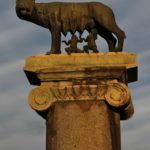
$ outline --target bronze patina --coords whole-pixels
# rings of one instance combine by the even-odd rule
[[[96,42],[95,42],[97,38],[97,30],[92,29],[90,33],[87,37],[87,38],[83,40],[88,43],[87,44],[87,45],[84,46],[84,51],[87,53],[89,53],[89,50],[91,50],[95,53],[97,53],[98,52]]]
[[[84,52],[77,47],[78,42],[83,42],[83,38],[82,40],[81,36],[79,40],[78,37],[76,35],[72,35],[71,40],[67,41],[69,42],[63,41],[61,42],[63,42],[67,45],[70,45],[70,47],[65,48],[65,50],[68,54],[75,53],[80,53]]]
[[[104,38],[106,41],[108,45],[109,49],[109,51],[122,51],[125,37],[126,37],[124,31],[121,30],[116,23],[115,19],[114,14],[111,8],[103,4],[98,2],[76,3],[53,2],[49,3],[36,3],[35,0],[16,0],[16,11],[19,18],[32,22],[41,26],[49,29],[52,35],[51,50],[47,53],[50,54],[60,54],[61,52],[61,34],[62,32],[65,36],[69,32],[71,32],[73,36],[75,32],[78,31],[80,35],[86,30],[90,33],[91,33],[91,31],[96,29],[97,30],[97,34]],[[88,41],[88,46],[86,46],[86,50],[89,46],[90,41]],[[93,51],[97,51],[97,50],[96,46],[93,50]],[[117,40],[118,41],[118,45],[116,45]],[[116,38],[114,36],[115,34]]]

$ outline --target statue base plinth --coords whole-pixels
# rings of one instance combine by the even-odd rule
[[[104,80],[102,79],[108,78],[115,79],[119,79],[120,76],[122,77],[126,75],[127,78],[125,82],[127,83],[137,81],[137,72],[136,55],[127,53],[125,52],[108,52],[110,53],[83,54],[74,54],[68,55],[64,54],[58,55],[51,54],[53,55],[43,55],[41,54],[29,57],[26,59],[26,63],[24,69],[25,72],[31,84],[36,85],[40,85],[42,81],[43,82],[76,80],[79,79],[79,80],[87,78],[91,79],[92,78],[96,79],[98,78]]]

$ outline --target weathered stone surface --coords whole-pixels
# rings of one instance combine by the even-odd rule
[[[115,53],[111,52],[109,53],[87,54],[73,54],[69,56],[64,54],[62,55],[38,55],[29,57],[26,59],[26,63],[24,69],[25,72],[31,84],[38,85],[42,82],[64,81],[75,80],[81,80],[86,78],[91,79],[117,79],[127,83],[129,82],[133,82],[137,80],[137,68],[136,55],[123,52],[119,52]]]
[[[130,92],[128,88],[125,84],[121,83],[116,80],[112,80],[108,81],[102,81],[97,83],[91,84],[80,83],[80,85],[74,85],[73,83],[69,82],[61,82],[61,84],[52,84],[44,83],[40,86],[32,90],[29,95],[29,104],[33,110],[40,112],[46,111],[52,107],[58,102],[62,103],[66,102],[81,101],[106,101],[107,104],[120,114],[121,120],[123,117],[123,120],[128,119],[131,117],[134,111],[133,106],[131,100],[131,96]]]
[[[124,66],[127,68],[137,67],[136,56],[135,54],[131,54],[126,52],[107,52],[109,53],[104,53],[88,54],[82,53],[84,54],[73,54],[69,55],[65,54],[57,55],[51,54],[53,55],[45,55],[41,54],[29,57],[26,60],[25,69],[29,71],[34,71],[46,68],[58,68],[58,70],[62,69],[58,67],[64,67],[68,66],[73,67],[78,67],[80,66],[81,68],[85,66],[87,67],[100,66],[116,66]]]
[[[137,70],[136,55],[127,53],[100,53],[98,54],[73,54],[69,56],[67,55],[52,55],[48,56],[44,55],[38,55],[27,58],[24,70],[31,84],[39,86],[31,91],[29,97],[29,103],[32,108],[47,121],[47,150],[76,150],[74,149],[83,150],[121,150],[120,141],[120,120],[127,120],[133,115],[134,111],[133,105],[131,99],[131,94],[127,86],[129,82],[133,82],[137,80]]]
[[[49,90],[45,87],[39,87],[34,89],[30,92],[29,97],[29,104],[31,107],[33,109],[37,111],[44,111],[48,109],[52,106],[53,102],[53,99],[51,91]]]
[[[88,101],[86,102],[71,102],[57,103],[54,107],[54,108],[49,111],[47,118],[47,150],[120,150],[120,119],[119,114],[112,111],[108,108],[105,102],[101,101],[102,102],[94,101]]]

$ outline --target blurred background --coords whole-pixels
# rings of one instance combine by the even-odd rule
[[[27,100],[29,91],[33,88],[29,83],[23,71],[24,61],[26,57],[40,53],[45,54],[49,49],[51,44],[50,42],[51,36],[48,30],[34,24],[20,20],[16,15],[15,10],[15,0],[1,0],[0,3],[0,150],[45,150],[45,121],[30,108]],[[149,104],[150,96],[150,45],[150,20],[149,16],[150,12],[149,8],[150,4],[150,0],[122,0],[124,1],[116,0],[102,0],[99,2],[103,2],[112,8],[115,14],[117,23],[126,33],[127,38],[124,45],[124,51],[137,54],[138,58],[139,72],[138,82],[128,84],[132,93],[132,98],[135,108],[135,114],[130,120],[121,122],[122,138],[122,150],[142,150],[140,149],[149,150],[150,144],[150,102]],[[107,47],[106,43],[103,39],[99,37],[97,41],[98,47],[102,52],[107,52]],[[37,0],[37,2],[51,2],[51,0]],[[88,2],[83,0],[78,1],[76,0],[71,0],[74,2]],[[69,39],[69,34],[66,38],[62,36],[63,39]]]

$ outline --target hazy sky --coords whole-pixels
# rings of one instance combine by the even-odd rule
[[[49,31],[31,23],[18,19],[15,13],[15,0],[1,0],[0,3],[0,150],[40,150],[45,149],[45,121],[32,110],[31,109],[28,104],[27,99],[29,91],[33,88],[29,83],[23,71],[24,61],[26,57],[32,55],[40,53],[46,53],[50,47],[50,35]],[[126,32],[127,38],[125,41],[124,50],[131,53],[135,53],[138,55],[139,73],[139,77],[138,82],[128,84],[132,92],[132,97],[135,108],[135,114],[130,120],[122,122],[122,150],[149,150],[150,144],[150,79],[150,45],[149,47],[150,41],[150,1],[148,0],[102,0],[100,1],[110,6],[113,10],[115,14],[117,22],[122,29]],[[106,45],[104,40],[99,39],[99,44],[98,48],[106,52]],[[47,2],[44,0],[38,0],[38,2]]]

